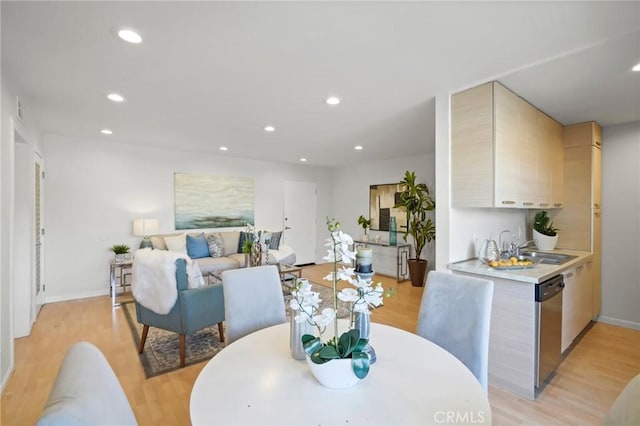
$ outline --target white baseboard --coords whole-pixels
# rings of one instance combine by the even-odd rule
[[[0,394],[1,396],[4,392],[8,383],[8,382],[14,371],[14,363],[12,362],[7,370],[7,371],[3,377],[2,376],[2,380],[0,383]]]
[[[88,292],[67,294],[58,296],[50,296],[45,294],[45,303],[52,303],[65,301],[79,299],[101,296],[110,294],[110,289],[101,290]]]
[[[640,330],[640,323],[614,318],[600,315],[597,319],[598,323],[599,322],[631,329]]]

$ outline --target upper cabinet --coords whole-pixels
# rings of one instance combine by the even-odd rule
[[[457,207],[491,207],[540,208],[563,207],[563,137],[561,125],[499,83],[491,82],[456,94],[452,98],[452,206]]]

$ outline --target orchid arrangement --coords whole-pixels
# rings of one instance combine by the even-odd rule
[[[327,255],[323,259],[333,263],[333,271],[323,279],[333,283],[333,308],[325,308],[319,312],[320,301],[319,293],[312,291],[310,283],[306,280],[300,280],[292,292],[291,308],[296,311],[295,321],[301,322],[306,321],[317,329],[319,337],[306,334],[302,336],[303,345],[312,362],[320,364],[341,358],[351,358],[353,371],[361,379],[367,376],[369,369],[369,357],[363,350],[369,341],[361,338],[359,330],[354,327],[355,313],[369,314],[369,309],[383,305],[383,297],[392,295],[393,289],[385,292],[381,283],[374,284],[357,276],[351,266],[356,253],[349,248],[353,245],[353,238],[340,230],[340,223],[327,217],[327,226],[330,236],[325,244],[328,248]],[[339,337],[337,312],[338,299],[350,303],[350,329]],[[335,334],[326,343],[321,340],[327,326],[333,321]],[[341,279],[348,282],[355,287],[338,291],[338,283]],[[338,269],[339,262],[350,266]]]

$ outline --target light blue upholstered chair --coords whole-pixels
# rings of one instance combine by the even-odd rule
[[[186,264],[184,259],[177,259],[176,264],[176,277],[178,292],[177,301],[168,314],[162,315],[154,312],[135,302],[137,322],[144,325],[139,347],[139,353],[143,352],[149,327],[151,326],[175,332],[180,335],[180,366],[185,367],[186,336],[207,327],[217,324],[221,341],[224,342],[223,322],[225,317],[223,289],[220,283],[192,289],[188,289],[188,280],[186,270]]]
[[[286,315],[280,277],[277,267],[272,265],[228,270],[222,273],[226,319],[226,345],[244,336],[261,329],[286,322]]]
[[[79,342],[70,347],[65,355],[42,414],[36,424],[38,426],[83,426],[106,425],[136,425],[137,421],[122,387],[107,360],[100,350],[89,342]]]
[[[417,334],[440,346],[458,358],[476,377],[486,391],[488,383],[488,360],[491,310],[494,285],[493,281],[461,275],[433,271],[428,274],[427,281],[427,286],[423,294],[418,321]]]

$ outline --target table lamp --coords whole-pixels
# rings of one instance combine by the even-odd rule
[[[152,243],[149,236],[158,233],[158,219],[135,219],[133,222],[133,236],[142,236],[143,238],[140,244],[139,248],[152,248]]]

